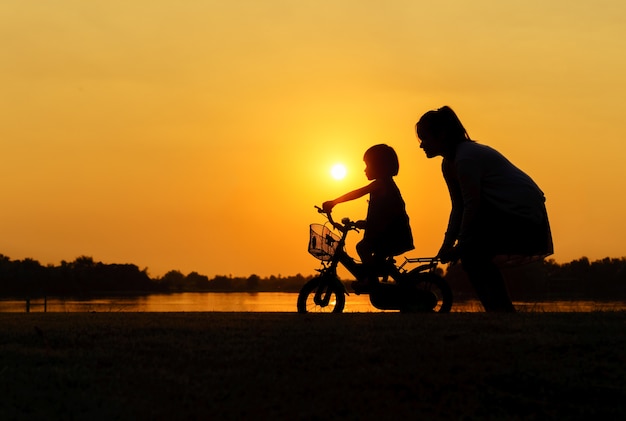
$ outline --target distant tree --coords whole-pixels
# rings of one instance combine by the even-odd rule
[[[218,275],[209,281],[209,286],[211,290],[224,291],[228,291],[233,289],[232,281],[232,277],[228,277],[223,275]]]
[[[185,276],[179,271],[175,270],[171,270],[164,275],[159,281],[162,286],[169,290],[179,290],[179,291],[184,289],[185,281]]]
[[[149,277],[146,269],[140,270],[136,265],[130,264],[110,264],[108,265],[98,265],[99,268],[103,275],[104,281],[101,286],[111,291],[146,291],[155,290],[156,284]]]
[[[247,288],[248,289],[252,291],[256,291],[259,287],[260,283],[260,279],[261,280],[259,276],[255,274],[251,275],[247,278],[246,286]]]
[[[206,290],[209,285],[209,280],[207,276],[198,274],[197,272],[191,272],[186,276],[185,281],[185,290]]]
[[[36,260],[30,258],[26,258],[19,263],[19,277],[25,294],[29,296],[39,296],[44,295],[45,283],[47,274],[45,268]]]

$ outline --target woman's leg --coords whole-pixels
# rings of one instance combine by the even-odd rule
[[[515,309],[508,294],[503,276],[500,270],[493,262],[491,257],[475,253],[466,253],[461,257],[461,261],[471,283],[486,312],[515,312]]]

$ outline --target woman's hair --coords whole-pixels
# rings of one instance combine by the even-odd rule
[[[373,169],[376,176],[376,178],[383,177],[392,177],[397,175],[399,171],[399,162],[397,154],[393,148],[385,144],[379,144],[371,147],[365,152],[363,160]]]
[[[440,134],[445,131],[447,140],[456,143],[471,140],[467,132],[454,111],[448,106],[444,106],[436,110],[432,110],[425,113],[416,124],[415,128],[417,136],[421,139],[431,136]]]

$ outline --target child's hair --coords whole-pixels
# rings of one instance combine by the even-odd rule
[[[420,139],[437,134],[445,130],[449,141],[459,142],[467,140],[471,140],[466,130],[453,110],[448,106],[444,106],[436,110],[432,110],[425,113],[415,125],[416,133]]]
[[[397,154],[393,148],[385,144],[379,144],[371,147],[365,152],[363,160],[373,169],[376,176],[376,178],[383,177],[392,177],[397,175],[399,171],[399,162]]]

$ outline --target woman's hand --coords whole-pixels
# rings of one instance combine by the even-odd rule
[[[460,257],[460,252],[458,247],[453,246],[443,245],[439,251],[436,257],[443,263],[456,262]]]

